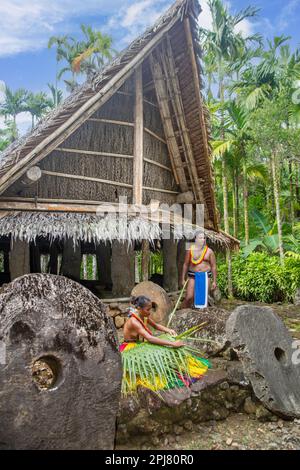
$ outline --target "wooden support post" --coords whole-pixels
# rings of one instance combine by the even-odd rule
[[[41,259],[39,246],[34,242],[31,242],[30,247],[30,272],[33,273],[41,273]]]
[[[184,239],[182,239],[178,241],[177,250],[177,261],[178,281],[178,287],[181,288],[181,285],[180,285],[183,268],[186,252],[186,245],[187,241]]]
[[[11,240],[11,247],[9,255],[9,268],[11,281],[19,277],[30,273],[30,252],[29,245],[26,241],[16,240]]]
[[[133,247],[128,245],[126,242],[124,243],[117,241],[112,241],[112,261],[111,265],[112,271],[113,295],[118,296],[126,296],[130,295],[135,283],[134,255],[134,251]]]
[[[178,280],[177,257],[177,240],[176,242],[172,236],[170,237],[172,238],[163,240],[163,269],[164,289],[167,291],[174,291],[178,289]]]
[[[104,286],[106,290],[111,290],[112,286],[111,269],[111,247],[110,243],[101,242],[100,244],[96,246],[96,253],[98,269],[99,283]]]
[[[150,245],[148,240],[143,240],[142,245],[142,281],[148,281],[149,277],[149,272],[150,252]]]
[[[52,242],[50,246],[50,251],[49,270],[50,274],[54,274],[54,275],[58,274],[58,249],[57,244],[56,242]]]
[[[81,258],[81,248],[80,243],[74,244],[73,240],[67,237],[64,241],[62,261],[61,270],[61,274],[71,279],[76,280],[80,280]]]
[[[135,112],[134,135],[134,153],[133,176],[133,204],[142,204],[143,174],[143,134],[144,130],[143,119],[143,93],[142,70],[142,66],[139,66],[135,73]]]

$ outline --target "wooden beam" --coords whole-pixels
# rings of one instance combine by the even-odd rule
[[[167,90],[162,75],[161,67],[151,54],[150,61],[151,69],[154,80],[158,104],[162,121],[167,144],[170,156],[173,172],[175,177],[176,183],[180,185],[181,191],[184,192],[188,190],[187,182],[184,170],[181,166],[181,158],[172,123],[171,115],[167,99]]]
[[[143,142],[144,138],[143,131],[144,133],[143,112],[143,86],[142,69],[142,65],[135,71],[135,103],[134,146],[133,180],[133,203],[138,204],[142,204],[143,194],[142,195],[143,183],[143,153],[144,149]]]
[[[157,192],[165,193],[170,194],[178,195],[178,191],[168,190],[159,188],[149,187],[143,186],[143,189],[146,190]]]
[[[156,108],[157,109],[159,108],[157,104],[150,101],[144,98],[144,103],[146,103]]]
[[[118,207],[118,203],[103,202],[98,204],[80,203],[76,201],[68,203],[63,201],[55,203],[56,202],[41,202],[41,200],[34,201],[24,201],[25,198],[17,198],[23,200],[8,201],[0,200],[0,212],[6,211],[6,216],[8,211],[22,211],[55,212],[85,213],[117,213]],[[151,211],[151,206],[142,207],[137,205],[128,205],[128,214],[133,215],[144,211],[142,210]],[[153,208],[151,213],[154,213]]]
[[[125,126],[134,127],[134,124],[129,122],[123,121],[114,120],[101,118],[89,118],[88,121],[91,122],[96,122],[108,124],[112,124],[121,125]]]
[[[104,156],[118,158],[133,159],[133,155],[121,154],[112,153],[95,151],[76,149],[62,147],[58,148],[54,150],[56,151],[68,153],[75,153],[83,155],[87,155]]]
[[[167,145],[167,141],[149,129],[148,128],[144,128],[144,131],[161,142]]]
[[[210,158],[210,153],[208,145],[208,138],[206,125],[203,108],[202,94],[201,93],[199,76],[198,69],[196,61],[190,22],[189,18],[184,18],[184,27],[187,40],[188,48],[188,53],[191,61],[193,74],[193,80],[196,93],[195,94],[198,103],[199,115],[199,119],[202,136],[204,151],[209,181],[213,184],[213,179]],[[213,218],[213,224],[215,229],[218,230],[219,226],[217,217],[216,204],[215,194],[213,190],[211,190],[211,198],[213,202],[214,209]]]
[[[159,167],[172,173],[173,173],[172,168],[170,168],[160,163],[150,159],[144,158],[144,162],[146,162],[155,166]]]
[[[128,188],[134,187],[130,184],[118,182],[110,180],[101,179],[99,178],[91,177],[80,175],[67,174],[63,173],[50,171],[46,170],[43,170],[41,174],[45,175],[64,178],[80,180],[86,181],[90,181],[117,186]]]
[[[25,157],[21,159],[0,178],[0,194],[2,193],[24,173],[24,168],[29,164],[34,165],[50,153],[77,129],[90,117],[96,112],[99,107],[109,100],[112,95],[122,86],[135,69],[144,61],[159,42],[166,32],[170,30],[174,24],[179,20],[177,15],[164,27],[137,53],[135,57],[130,61],[118,72],[93,96],[86,102],[68,119],[59,128],[44,139],[30,152]]]
[[[171,45],[169,37],[163,42],[162,47],[161,60],[168,89],[181,139],[186,159],[189,164],[187,168],[196,198],[197,202],[205,203],[203,192],[198,179],[198,173],[194,158],[193,151],[188,130],[186,125],[184,109],[181,97],[180,85],[176,73],[176,68]]]
[[[69,204],[71,205],[64,204],[33,202],[7,202],[0,200],[0,211],[6,210],[7,211],[20,211],[57,212],[63,212],[86,213],[96,213],[99,206],[88,205],[80,204]]]
[[[87,156],[91,155],[94,156],[104,156],[116,158],[131,159],[135,157],[132,155],[118,154],[105,152],[93,151],[76,149],[64,148],[60,147],[60,148],[55,149],[55,151],[59,151],[72,154],[72,153],[76,153]],[[172,169],[160,163],[150,159],[144,159],[146,162],[160,167],[164,169],[172,172]]]
[[[23,176],[20,182],[22,186],[29,186],[35,183],[41,178],[42,174],[40,167],[36,166],[32,166],[34,167],[29,168],[25,174]]]

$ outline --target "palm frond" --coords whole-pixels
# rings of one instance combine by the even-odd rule
[[[189,361],[194,360],[203,361],[203,368],[207,367],[207,361],[199,358],[200,352],[199,350],[189,345],[179,348],[172,348],[148,343],[144,342],[129,350],[125,350],[122,354],[123,371],[122,390],[122,394],[126,396],[127,394],[136,392],[139,386],[146,387],[157,393],[160,389],[166,389],[184,385],[180,377],[190,378]],[[202,323],[175,338],[167,334],[160,335],[160,338],[175,341],[181,338],[188,338],[203,327],[205,323]]]

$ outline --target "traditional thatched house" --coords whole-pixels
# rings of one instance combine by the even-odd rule
[[[219,230],[208,141],[207,113],[202,100],[200,66],[198,58],[197,21],[200,9],[196,0],[178,0],[156,24],[135,41],[98,75],[71,94],[62,105],[50,114],[28,135],[11,145],[0,157],[0,249],[4,257],[3,282],[25,273],[41,271],[41,255],[48,255],[48,272],[64,274],[79,280],[82,254],[93,253],[97,256],[100,284],[113,284],[114,293],[127,294],[134,284],[134,252],[135,242],[142,242],[145,253],[148,244],[144,241],[159,239],[161,235],[159,220],[160,210],[156,211],[156,220],[150,220],[137,214],[132,206],[128,222],[112,217],[109,209],[101,211],[106,217],[95,215],[99,204],[117,202],[120,196],[126,196],[129,204],[148,205],[154,200],[162,203],[191,202],[205,204],[205,227],[208,238],[214,243],[235,245],[236,241]],[[164,241],[163,246],[165,261],[165,286],[171,289],[176,286],[176,242]],[[118,241],[117,227],[120,222],[126,224],[128,245]]]

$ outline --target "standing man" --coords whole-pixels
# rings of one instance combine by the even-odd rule
[[[189,280],[187,286],[187,290],[185,299],[181,308],[188,308],[192,306],[194,298],[195,284],[195,273],[200,272],[207,272],[208,278],[208,290],[215,290],[217,286],[217,270],[215,254],[206,244],[206,238],[202,230],[196,233],[195,242],[186,253],[185,259],[182,272],[182,277],[181,281],[183,286],[187,275]]]

